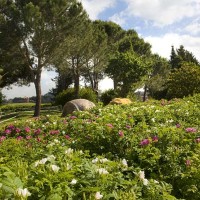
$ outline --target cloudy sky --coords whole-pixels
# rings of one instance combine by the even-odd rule
[[[172,44],[175,48],[179,48],[180,45],[184,45],[185,48],[194,54],[196,58],[200,61],[200,0],[80,0],[92,20],[98,19],[112,21],[118,24],[125,29],[135,29],[141,37],[152,45],[152,52],[157,53],[161,56],[169,58]],[[36,94],[33,86],[28,88],[26,87],[19,88],[14,86],[12,90],[3,90],[3,93],[9,98],[21,96],[32,96]],[[47,93],[55,84],[51,81],[55,74],[51,72],[44,72],[42,86],[43,94]],[[112,81],[106,80],[100,84],[100,89],[106,89],[112,86]]]

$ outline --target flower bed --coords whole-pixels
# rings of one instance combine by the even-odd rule
[[[0,168],[1,172],[0,182],[1,190],[0,197],[4,198],[41,199],[137,199],[200,199],[200,169],[199,171],[200,160],[199,156],[200,152],[200,105],[198,100],[198,96],[181,100],[176,100],[169,102],[163,100],[159,101],[144,103],[134,103],[130,105],[114,105],[101,108],[97,108],[84,112],[76,112],[65,118],[46,116],[25,121],[17,122],[5,127],[1,132],[1,146],[0,150],[2,155]],[[9,187],[10,182],[13,184]]]

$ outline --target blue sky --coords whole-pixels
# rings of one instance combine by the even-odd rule
[[[185,49],[191,51],[200,62],[200,0],[78,0],[82,2],[83,6],[92,20],[100,19],[103,20],[112,21],[118,24],[125,29],[135,29],[141,37],[152,45],[152,52],[157,53],[161,56],[169,58],[172,44],[177,49],[180,45],[184,45]],[[12,90],[3,90],[3,92],[8,98],[30,96],[34,96],[36,92],[32,84],[31,87],[23,87],[19,88],[14,86]],[[55,76],[55,73],[44,71],[42,75],[42,88],[43,94],[47,93],[55,84],[50,80]],[[100,85],[100,89],[104,90],[112,87],[112,82],[109,80],[104,80]]]

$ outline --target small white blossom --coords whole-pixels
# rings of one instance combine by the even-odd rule
[[[73,153],[73,149],[69,148],[65,151],[65,154],[69,154],[68,155]]]
[[[144,178],[145,180],[145,175],[144,171],[139,171],[139,178],[143,180]]]
[[[79,151],[80,155],[83,155],[84,154],[82,150]]]
[[[36,167],[40,164],[39,161],[36,161],[34,166]]]
[[[92,164],[93,162],[94,164],[98,162],[98,160],[100,159],[96,158],[92,160]]]
[[[59,167],[56,165],[51,165],[51,167],[54,172],[58,172],[60,168],[61,167]]]
[[[153,121],[151,122],[155,122],[155,118],[150,119]]]
[[[55,126],[57,122],[53,122],[53,123]]]
[[[96,200],[102,199],[103,195],[101,194],[99,193],[101,192],[96,192],[95,197]]]
[[[144,178],[143,181],[143,183],[145,186],[148,185],[148,180]]]
[[[126,159],[124,159],[123,158],[122,163],[125,167],[129,167],[128,166]]]
[[[63,129],[62,134],[64,135],[66,133]]]
[[[59,143],[61,142],[57,139],[54,139],[54,142],[58,144]]]
[[[47,158],[43,158],[43,159],[39,161],[39,164],[44,164],[49,160]]]
[[[106,169],[102,168],[96,170],[98,171],[100,175],[103,174],[108,174],[109,173]]]
[[[73,180],[69,183],[72,185],[74,185],[78,182],[77,181],[76,179],[71,179]]]
[[[22,188],[18,188],[16,191],[16,194],[21,197],[26,198],[29,196],[31,196],[31,194],[28,190],[27,188],[23,189]]]
[[[154,183],[158,184],[159,182],[156,180],[154,180]]]
[[[43,128],[46,126],[43,124],[42,127]]]
[[[102,164],[103,163],[108,162],[108,159],[107,158],[103,158],[99,160]]]
[[[73,166],[67,163],[66,166],[68,171],[69,170],[72,168],[72,167]]]

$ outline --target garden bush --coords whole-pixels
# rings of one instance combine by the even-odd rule
[[[56,105],[60,105],[64,106],[66,102],[70,101],[74,99],[76,99],[74,91],[74,88],[69,88],[65,90],[57,95],[55,99],[55,103]],[[97,102],[97,94],[90,88],[81,88],[79,92],[79,98],[86,99],[95,103]]]
[[[4,127],[1,131],[0,142],[1,140],[0,151],[1,155],[0,172],[1,199],[22,197],[22,192],[28,195],[22,198],[35,199],[131,199],[177,199],[196,200],[200,199],[200,157],[200,107],[198,95],[181,100],[177,99],[134,103],[130,105],[111,105],[82,112],[75,112],[65,118],[46,116],[20,121]]]
[[[111,100],[117,97],[119,97],[117,91],[113,89],[108,89],[110,90],[104,91],[101,95],[100,100],[102,101],[104,105],[106,105],[110,103],[110,101],[113,101]]]

